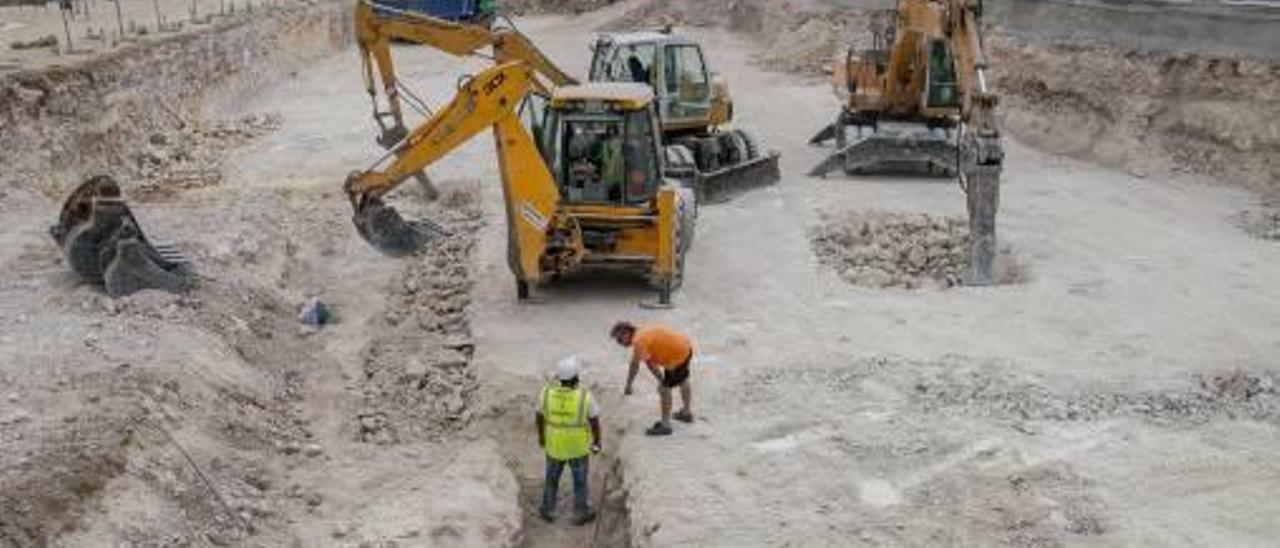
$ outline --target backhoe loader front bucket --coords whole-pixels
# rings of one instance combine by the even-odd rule
[[[836,143],[836,150],[825,160],[808,173],[813,176],[823,176],[842,167],[847,174],[857,174],[888,166],[924,166],[932,173],[949,176],[954,175],[958,159],[954,131],[946,127],[932,127],[922,123],[904,122],[882,122],[875,124],[833,124],[825,128],[811,139],[812,145],[833,139]]]
[[[69,266],[85,281],[103,284],[107,294],[113,297],[123,296],[145,289],[159,289],[174,292],[184,291],[194,287],[196,278],[188,260],[173,246],[152,244],[143,233],[136,219],[122,198],[119,187],[109,176],[96,176],[82,183],[65,201],[58,223],[50,227],[50,233],[61,250]]]
[[[421,248],[436,235],[443,234],[444,230],[429,220],[406,220],[393,208],[377,197],[367,196],[355,209],[352,219],[357,231],[363,239],[380,252],[392,257],[402,257],[412,254]]]

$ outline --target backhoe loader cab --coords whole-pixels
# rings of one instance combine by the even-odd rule
[[[664,180],[660,162],[662,152],[652,92],[647,87],[631,84],[594,84],[587,86],[570,86],[556,90],[541,126],[534,133],[539,136],[539,146],[566,203],[589,203],[619,205],[638,205],[651,201]]]

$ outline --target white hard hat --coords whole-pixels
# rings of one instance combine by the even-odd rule
[[[575,379],[581,374],[582,368],[582,361],[578,356],[574,355],[562,359],[558,364],[556,372],[556,379],[563,381],[567,381]]]

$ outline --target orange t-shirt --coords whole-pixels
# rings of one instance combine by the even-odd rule
[[[650,324],[638,327],[632,339],[632,345],[636,356],[641,360],[651,365],[667,369],[673,369],[685,363],[692,353],[692,347],[688,338],[681,333],[669,327],[658,324]]]

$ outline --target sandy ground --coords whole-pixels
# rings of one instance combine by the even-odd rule
[[[51,407],[67,384],[77,390],[122,368],[156,376],[183,362],[182,392],[143,382],[153,418],[186,425],[174,434],[208,470],[259,532],[242,543],[266,546],[492,546],[521,539],[528,546],[1269,546],[1278,535],[1277,401],[1280,249],[1235,227],[1232,217],[1255,202],[1253,195],[1192,179],[1139,178],[1008,143],[999,235],[1025,270],[1020,283],[991,288],[871,289],[850,285],[816,258],[809,238],[824,215],[870,210],[964,216],[963,194],[953,183],[901,177],[813,179],[802,174],[826,152],[803,145],[837,108],[825,82],[758,70],[753,43],[724,32],[691,28],[735,93],[738,121],[782,152],[783,182],[702,211],[685,281],[673,311],[641,309],[650,294],[639,282],[591,277],[547,287],[541,304],[517,304],[505,257],[501,198],[491,140],[483,135],[429,171],[455,199],[426,207],[410,188],[401,203],[469,234],[406,262],[380,257],[349,229],[341,178],[379,156],[352,52],[326,59],[254,97],[207,104],[206,117],[279,116],[279,128],[233,152],[220,183],[140,203],[144,226],[193,252],[209,282],[191,301],[148,294],[126,300],[115,313],[62,270],[42,231],[54,209],[3,207],[6,220],[22,227],[1,236],[4,363],[28,366],[3,368],[5,436],[41,436],[77,410]],[[529,512],[542,470],[530,422],[534,394],[557,359],[573,352],[588,360],[587,380],[603,401],[607,454],[593,463],[593,498],[607,500],[601,528],[540,524]],[[72,546],[158,542],[135,529],[220,512],[188,491],[158,492],[146,472],[183,476],[171,451],[132,449],[123,456],[106,450],[101,466],[129,471],[88,490],[98,494],[54,544]],[[656,416],[656,398],[644,377],[635,396],[621,397],[626,355],[605,337],[617,319],[666,321],[691,333],[699,350],[693,377],[697,422],[662,440],[641,435]],[[574,18],[542,17],[520,20],[521,27],[570,72],[583,74],[589,55],[581,29],[605,24],[615,9]],[[412,48],[398,50],[400,77],[436,105],[449,97],[455,77],[485,65]],[[291,321],[295,306],[315,294],[336,307],[341,322],[314,334]],[[222,405],[234,411],[231,435],[221,422],[182,423]],[[467,374],[443,374],[447,349],[466,347]],[[18,470],[31,455],[6,454],[3,470]],[[207,534],[186,538],[196,545],[228,542]],[[159,326],[165,331],[141,341],[128,337]],[[430,396],[403,386],[428,381]]]

